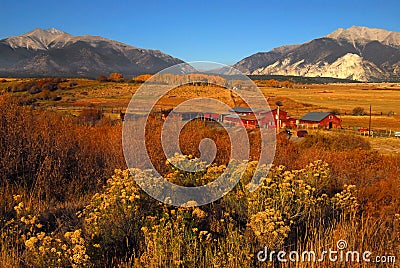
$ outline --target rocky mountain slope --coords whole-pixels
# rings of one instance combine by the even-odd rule
[[[103,74],[108,74],[112,72],[119,72],[123,74],[127,77],[134,75],[145,73],[155,73],[160,70],[183,61],[156,50],[141,49],[101,37],[88,35],[80,36],[74,36],[59,30],[53,28],[45,30],[41,29],[36,29],[20,36],[15,36],[0,40],[0,76],[14,76],[18,77],[39,76],[87,77],[96,77]]]
[[[349,79],[364,81],[400,81],[400,33],[383,30],[364,27],[353,26],[347,29],[339,29],[324,37],[313,40],[303,44],[297,45],[279,47],[268,52],[261,52],[250,56],[236,63],[234,67],[247,74],[256,75],[289,75],[311,77],[329,77]]]

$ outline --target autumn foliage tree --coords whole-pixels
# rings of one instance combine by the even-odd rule
[[[45,90],[52,91],[54,91],[58,89],[62,89],[62,87],[60,87],[60,84],[67,81],[66,79],[58,78],[44,78],[42,79],[35,79],[16,84],[14,86],[10,87],[9,91],[16,92],[22,92],[26,91],[32,94],[36,94],[41,92]]]
[[[153,75],[149,74],[143,74],[138,76],[137,76],[132,79],[133,81],[139,83],[143,83],[147,81],[145,80],[147,80]]]
[[[111,73],[109,76],[109,80],[113,82],[122,82],[124,79],[123,75],[120,73],[118,73],[114,72],[116,73]]]
[[[287,81],[280,81],[273,79],[268,80],[262,81],[262,84],[268,87],[281,88],[292,88],[294,87],[294,83],[286,80]]]
[[[197,86],[202,85],[208,85],[212,84],[225,85],[227,82],[225,78],[218,76],[214,75],[200,74],[189,74],[179,75],[166,73],[164,74],[158,74],[152,78],[152,82],[163,84],[192,84]],[[151,77],[151,75],[145,75],[139,76],[135,78],[139,83],[140,80],[145,81]]]

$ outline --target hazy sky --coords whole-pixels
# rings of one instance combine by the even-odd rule
[[[0,6],[0,38],[22,34],[36,28],[56,28],[74,35],[98,35],[139,47],[157,49],[187,61],[202,60],[232,64],[241,59],[259,51],[267,51],[280,45],[302,43],[323,36],[339,28],[345,28],[355,25],[386,29],[400,32],[400,0],[384,1],[353,1],[349,0],[323,1],[304,0],[292,1],[285,0],[243,1],[195,1],[191,0],[171,1],[166,0],[162,1],[147,0],[143,1],[98,0],[40,1],[2,1]]]

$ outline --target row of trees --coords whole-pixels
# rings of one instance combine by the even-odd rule
[[[262,80],[258,81],[258,84],[268,87],[281,88],[294,88],[294,83],[289,81],[280,81],[273,79],[269,79],[271,80]]]
[[[43,79],[36,79],[25,81],[26,82],[17,83],[7,88],[7,91],[12,92],[27,92],[32,94],[36,94],[46,90],[49,91],[54,91],[58,89],[62,89],[65,87],[61,87],[60,84],[66,82],[67,80],[68,79],[60,78],[45,78]],[[71,83],[70,86],[74,86]]]
[[[154,82],[158,82],[161,84],[178,84],[195,83],[196,85],[205,84],[205,85],[212,84],[219,84],[224,85],[228,82],[222,77],[214,75],[198,74],[186,74],[182,75],[170,74],[161,74],[156,76]],[[111,73],[108,77],[104,75],[98,77],[97,80],[101,82],[124,82],[128,81],[119,73]],[[153,76],[152,74],[143,74],[132,78],[129,82],[138,83],[143,83]]]
[[[213,84],[227,85],[228,81],[224,78],[220,76],[203,74],[186,74],[182,75],[170,74],[162,74],[157,76],[158,82],[165,84],[182,84],[195,82],[195,85],[199,85],[206,84],[204,85]],[[294,88],[295,83],[288,81],[280,81],[273,79],[268,80],[259,80],[257,84],[268,87],[281,88]],[[98,77],[97,80],[101,82],[124,82],[128,81],[119,73],[113,73],[108,76],[104,75]],[[152,74],[143,74],[132,78],[129,82],[138,83],[142,83],[146,82],[149,78],[153,76]],[[239,89],[238,84],[240,87],[240,82],[236,81],[229,81],[235,84]]]
[[[102,82],[124,82],[125,80],[125,79],[121,73],[114,72],[116,73],[112,73],[107,77],[106,75],[102,75],[97,78],[97,81]]]

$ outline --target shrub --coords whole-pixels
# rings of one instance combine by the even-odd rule
[[[149,74],[145,74],[137,76],[132,79],[133,82],[142,83],[146,82],[146,80],[147,80],[153,75]]]
[[[102,119],[104,115],[102,110],[94,107],[90,107],[92,108],[86,108],[82,110],[78,116],[79,121],[83,124],[94,125],[100,120]]]
[[[64,79],[58,78],[44,78],[42,79],[37,79],[25,81],[16,84],[12,86],[11,91],[14,92],[18,92],[27,91],[32,94],[35,94],[45,90],[50,91],[54,91],[58,89],[59,89],[59,84],[64,82],[68,80]]]
[[[122,74],[118,73],[111,73],[109,76],[109,81],[116,82],[123,82],[124,80],[124,78]]]
[[[352,114],[355,116],[362,116],[366,114],[364,110],[365,109],[361,107],[357,107],[352,110]]]
[[[112,170],[116,167],[125,167],[122,151],[121,140],[121,125],[102,124],[94,125],[80,125],[75,118],[68,116],[62,116],[57,112],[35,110],[30,107],[21,106],[21,99],[16,99],[3,95],[0,99],[1,108],[0,113],[0,151],[2,156],[0,160],[0,173],[1,179],[0,186],[16,185],[50,202],[52,199],[63,200],[68,197],[76,198],[96,189],[112,174]]]
[[[158,202],[150,197],[137,186],[136,179],[154,185],[154,177],[150,172],[137,169],[125,170],[115,170],[115,174],[108,181],[103,190],[93,195],[90,201],[78,215],[80,222],[67,231],[57,226],[56,231],[46,230],[39,220],[41,216],[30,207],[20,200],[20,196],[15,197],[15,218],[2,228],[2,237],[16,236],[23,250],[23,256],[25,264],[36,267],[63,266],[74,267],[122,265],[121,260],[125,260],[125,265],[129,267],[151,267],[192,266],[211,267],[221,265],[225,267],[259,267],[255,255],[264,245],[270,250],[314,250],[317,245],[323,248],[329,243],[334,243],[341,239],[358,242],[350,247],[355,250],[366,249],[379,253],[383,250],[394,250],[400,241],[396,234],[400,227],[398,214],[392,216],[386,221],[374,221],[370,218],[364,218],[358,198],[358,191],[354,185],[338,186],[330,167],[322,161],[316,161],[301,169],[290,170],[283,166],[273,166],[267,177],[263,178],[257,190],[251,193],[247,191],[250,185],[250,181],[258,162],[241,163],[235,167],[236,171],[245,169],[245,176],[232,191],[214,203],[198,207],[175,208]],[[209,166],[206,171],[196,176],[187,177],[183,181],[191,185],[198,185],[198,181],[210,181],[219,176],[224,166]],[[168,161],[167,165],[180,162],[185,165],[199,165],[199,159],[177,155]],[[174,182],[182,181],[182,173],[172,169],[167,177]],[[381,243],[389,240],[394,243]],[[383,236],[376,237],[382,232]]]
[[[101,243],[102,256],[105,257],[111,252],[118,252],[120,257],[128,253],[133,254],[135,249],[139,249],[143,234],[140,229],[146,216],[154,210],[147,206],[146,195],[136,184],[132,176],[130,175],[129,170],[122,171],[117,169],[114,176],[107,181],[104,193],[96,193],[80,215],[83,219],[85,230],[95,243]]]
[[[344,151],[360,149],[365,150],[369,150],[371,147],[368,141],[359,136],[348,134],[332,134],[330,135],[318,133],[313,135],[308,135],[302,140],[300,144],[300,148],[318,148],[321,150]]]
[[[75,81],[71,81],[69,84],[69,86],[70,88],[78,85],[79,84]]]
[[[36,94],[42,92],[42,89],[36,86],[33,86],[27,91],[31,94]]]
[[[100,82],[108,82],[109,80],[107,76],[103,75],[102,75],[98,77],[97,78],[96,80]]]
[[[47,90],[40,91],[40,93],[38,93],[35,97],[40,100],[49,100],[55,97],[55,94],[51,92],[52,91],[45,89]]]
[[[328,165],[320,161],[309,164],[305,169],[289,171],[283,166],[274,167],[268,177],[263,180],[259,188],[253,193],[247,193],[249,180],[245,178],[237,187],[220,201],[200,208],[175,208],[160,204],[147,196],[135,183],[136,178],[153,185],[153,180],[150,174],[136,169],[129,171],[116,170],[114,175],[108,182],[102,193],[96,193],[80,215],[83,220],[86,232],[92,239],[92,243],[99,243],[103,256],[109,252],[121,252],[141,257],[137,261],[143,265],[158,266],[182,265],[190,266],[200,263],[216,264],[222,262],[227,265],[235,261],[241,264],[248,262],[245,256],[228,256],[233,245],[244,254],[249,254],[261,244],[277,250],[297,241],[304,228],[316,228],[323,217],[325,226],[333,226],[345,215],[354,215],[358,208],[353,186],[345,186],[344,191],[331,191],[333,184]],[[205,181],[220,175],[222,167],[208,167],[207,172],[201,174]],[[244,224],[240,224],[237,210],[233,209],[235,201],[248,209],[243,216]],[[197,159],[187,162],[185,157],[178,155],[168,161],[172,163],[185,161],[185,165],[198,165]],[[182,179],[181,173],[173,171],[166,177],[175,182]],[[251,176],[258,163],[250,164],[247,176]],[[195,181],[199,181],[199,177],[191,177],[192,181],[191,185],[196,185]],[[216,256],[211,253],[216,250],[222,251]],[[240,164],[236,169],[243,169]],[[218,240],[212,239],[219,236]]]
[[[8,233],[8,238],[15,235],[19,245],[25,249],[24,256],[24,263],[32,267],[87,267],[91,266],[90,262],[90,258],[87,253],[87,243],[83,237],[80,228],[71,232],[59,233],[52,232],[47,234],[39,219],[40,215],[31,206],[24,203],[21,195],[17,195],[13,197],[17,204],[14,209],[16,218],[9,222],[4,228],[9,231],[14,231]]]

